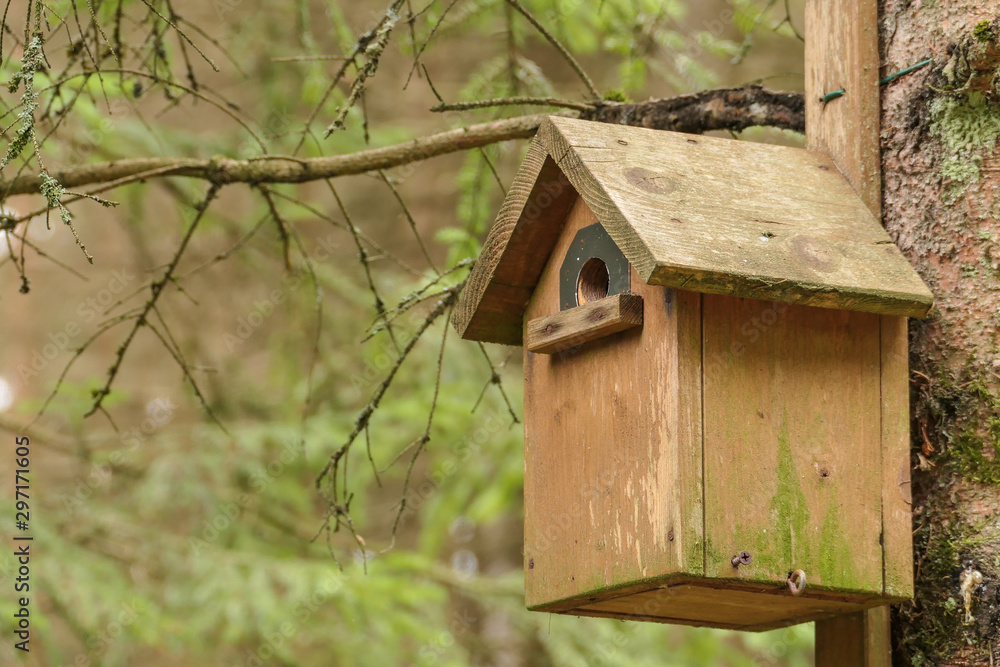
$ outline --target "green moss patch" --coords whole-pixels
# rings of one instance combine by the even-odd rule
[[[915,631],[904,640],[903,647],[915,667],[941,664],[940,660],[952,656],[963,647],[976,641],[975,630],[964,623],[964,606],[960,598],[958,578],[979,541],[975,531],[962,531],[946,520],[924,521],[914,536],[914,545],[920,567],[920,576],[916,582],[918,603],[905,605],[901,611],[902,616],[918,615],[919,622],[914,624]],[[946,527],[942,533],[941,525]]]
[[[991,29],[989,21],[983,20],[976,25],[973,31],[973,35],[977,40],[982,42],[994,40],[995,37]]]
[[[982,152],[987,149],[991,155],[1000,136],[1000,108],[989,103],[982,93],[970,93],[966,95],[937,97],[930,105],[931,116],[930,133],[941,141],[945,150],[939,170],[942,176],[952,184],[946,195],[953,200],[971,183],[979,181],[981,177]]]

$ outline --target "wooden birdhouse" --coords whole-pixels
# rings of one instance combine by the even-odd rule
[[[829,157],[823,152],[552,117],[539,128],[453,316],[462,337],[524,347],[525,499],[524,563],[527,606],[534,610],[749,630],[763,630],[870,608],[913,596],[909,495],[907,317],[923,317],[931,307],[932,295]]]

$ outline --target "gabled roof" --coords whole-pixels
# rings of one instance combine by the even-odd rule
[[[924,317],[933,303],[931,293],[827,154],[818,151],[555,117],[550,117],[540,128],[511,187],[456,308],[453,321],[463,338],[517,345],[521,343],[523,314],[578,192],[646,283],[701,292],[884,314]]]

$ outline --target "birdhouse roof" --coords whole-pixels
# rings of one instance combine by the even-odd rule
[[[550,116],[540,127],[514,180],[457,305],[452,321],[464,338],[515,345],[522,344],[522,317],[578,193],[641,277],[648,284],[694,291],[849,310],[915,317],[925,317],[932,304],[932,294],[827,154],[809,150]]]

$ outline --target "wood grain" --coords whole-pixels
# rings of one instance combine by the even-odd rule
[[[817,623],[815,654],[817,667],[890,667],[890,624],[889,607],[881,606],[863,612],[841,615]]]
[[[884,567],[884,587],[886,595],[901,599],[912,599],[914,591],[914,574],[910,474],[910,428],[907,319],[882,315],[880,324],[882,380],[881,395],[882,461],[882,508]]]
[[[520,325],[528,295],[554,242],[573,189],[580,194],[637,271],[644,283],[688,290],[883,314],[923,317],[931,306],[933,297],[868,208],[874,166],[858,167],[859,183],[868,188],[861,199],[827,153],[552,116],[542,124],[499,214],[453,319],[463,337],[510,344],[521,343]]]
[[[706,577],[782,584],[792,570],[801,569],[807,573],[808,589],[854,591],[877,597],[882,593],[880,375],[879,315],[772,303],[705,294],[703,301],[704,426]],[[751,564],[733,568],[731,558],[742,549],[753,555]]]
[[[712,137],[689,135],[553,117],[542,126],[548,130],[548,150],[646,283],[704,292],[895,315],[924,316],[932,303],[930,292],[826,153]]]
[[[617,294],[529,321],[525,328],[524,346],[528,351],[541,354],[551,354],[577,347],[609,335],[641,326],[643,321],[643,298],[634,294]]]
[[[701,575],[703,568],[702,520],[700,483],[701,447],[695,422],[700,420],[699,359],[680,357],[699,353],[700,341],[679,343],[679,335],[698,331],[699,296],[644,284],[633,276],[633,290],[644,302],[643,327],[622,332],[574,351],[545,356],[525,350],[525,589],[528,608],[550,607],[561,600],[594,597],[607,590],[635,584],[653,586],[647,581],[670,575]],[[558,270],[577,229],[595,222],[595,216],[580,199],[574,205],[528,309],[528,320],[559,313]],[[681,373],[687,384],[680,390]]]
[[[563,225],[567,211],[577,195],[546,151],[542,132],[532,142],[510,188],[496,220],[490,231],[480,255],[455,308],[452,321],[462,338],[519,346],[522,341],[522,316]]]
[[[878,5],[875,0],[808,0],[806,4],[805,23],[806,147],[810,149],[827,153],[880,223],[881,188],[879,136],[879,96]],[[844,88],[846,94],[824,104],[820,100],[824,93]]]
[[[707,585],[692,581],[673,584],[667,587],[634,593],[581,606],[569,612],[578,615],[607,617],[677,624],[715,627],[748,631],[764,631],[802,622],[807,622],[854,612],[876,603],[873,599],[862,596],[845,597],[793,597],[783,588],[738,589]]]
[[[828,153],[881,224],[881,180],[879,92],[878,5],[877,0],[807,0],[805,20],[805,84],[806,90],[807,148],[824,151]],[[912,595],[912,578],[907,591],[904,559],[908,559],[912,569],[912,551],[905,555],[907,538],[900,536],[900,524],[909,522],[898,515],[900,508],[893,495],[899,492],[889,468],[896,466],[892,460],[899,448],[899,414],[888,414],[890,409],[901,409],[899,391],[909,391],[905,381],[898,387],[898,363],[886,362],[886,350],[906,349],[906,326],[894,327],[881,325],[883,377],[882,386],[882,502],[892,499],[892,506],[883,506],[884,558],[884,586],[886,595]],[[887,607],[817,623],[816,667],[837,667],[849,665],[889,665],[891,661]],[[846,90],[844,96],[823,104],[818,99],[826,93],[839,88]]]

